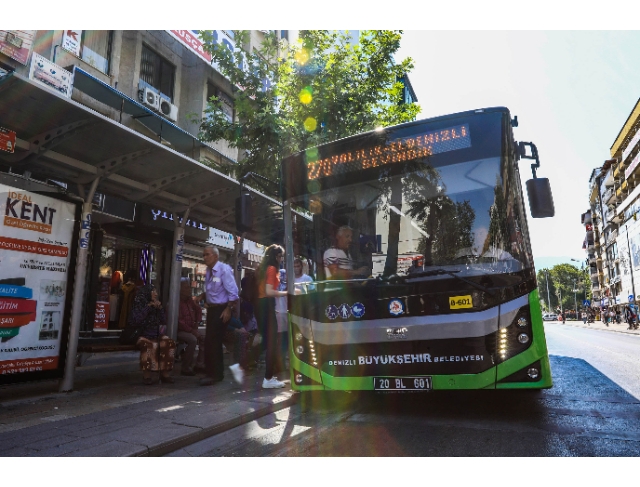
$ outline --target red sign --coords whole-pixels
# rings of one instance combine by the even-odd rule
[[[588,231],[592,231],[593,229],[592,224],[586,224],[586,230]]]
[[[0,150],[12,153],[14,152],[16,141],[16,133],[10,130],[0,127]]]
[[[96,301],[96,306],[94,322],[93,329],[108,329],[109,313],[109,302]]]

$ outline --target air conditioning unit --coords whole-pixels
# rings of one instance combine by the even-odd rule
[[[170,120],[175,122],[177,120],[178,106],[174,105],[168,100],[161,97],[159,103],[159,112],[164,116]]]
[[[139,91],[139,97],[142,104],[150,108],[155,111],[159,111],[159,101],[160,97],[159,97],[158,93],[147,87],[143,87],[145,88]]]

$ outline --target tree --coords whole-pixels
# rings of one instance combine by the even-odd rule
[[[334,31],[301,31],[299,42],[285,50],[273,31],[267,34],[262,45],[250,52],[241,46],[248,46],[249,32],[234,30],[237,49],[235,53],[215,42],[211,31],[200,31],[205,50],[210,53],[222,72],[236,88],[235,97],[236,121],[227,120],[219,100],[213,96],[206,111],[207,117],[201,121],[201,138],[206,141],[227,140],[231,146],[242,150],[236,175],[252,171],[273,180],[278,180],[278,168],[283,157],[314,146],[373,129],[414,120],[419,110],[418,104],[402,104],[403,86],[399,80],[414,67],[410,57],[396,64],[394,56],[400,45],[401,31],[380,30],[376,31],[362,31],[357,44],[351,44],[349,33]],[[311,150],[307,156],[314,157]]]

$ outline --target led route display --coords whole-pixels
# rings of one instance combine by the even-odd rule
[[[312,180],[343,173],[356,171],[389,164],[413,160],[440,153],[467,148],[471,147],[469,126],[466,124],[424,133],[411,137],[395,139],[384,145],[379,145],[369,148],[350,151],[311,161],[312,150],[307,151],[308,180]]]

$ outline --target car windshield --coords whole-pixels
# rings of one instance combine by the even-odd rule
[[[436,279],[449,276],[444,273],[427,271],[435,269],[443,269],[461,276],[516,272],[530,266],[529,257],[520,228],[520,205],[508,183],[515,175],[505,170],[501,157],[491,157],[435,167],[424,161],[408,163],[403,172],[390,175],[383,173],[376,179],[356,182],[352,184],[319,191],[311,195],[292,199],[294,205],[307,206],[311,214],[309,222],[299,218],[298,228],[294,233],[294,248],[304,252],[314,260],[317,280],[333,279],[330,264],[354,271],[351,279],[380,278],[403,275],[407,279]]]

